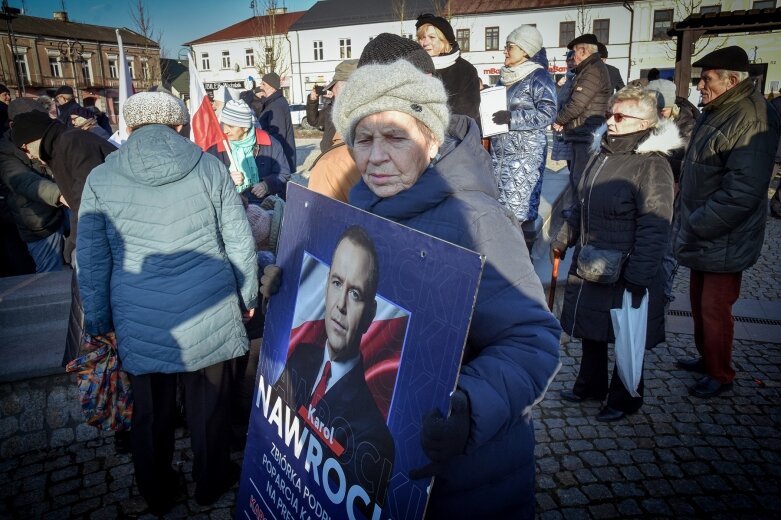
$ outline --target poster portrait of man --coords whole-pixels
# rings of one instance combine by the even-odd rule
[[[307,254],[302,274],[287,359],[283,371],[273,386],[275,390],[290,407],[298,412],[342,465],[348,485],[359,484],[374,503],[382,505],[392,472],[395,454],[394,440],[387,425],[387,417],[408,315],[402,310],[378,298],[377,291],[380,276],[378,256],[372,239],[364,229],[358,226],[351,226],[344,231],[338,240],[328,267]],[[389,319],[377,320],[379,306],[384,317]],[[378,335],[377,327],[385,329]]]

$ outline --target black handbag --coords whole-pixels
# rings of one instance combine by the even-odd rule
[[[602,249],[597,248],[589,244],[582,245],[577,261],[577,267],[576,271],[578,276],[589,282],[601,284],[613,284],[619,280],[624,262],[629,256],[620,250]]]

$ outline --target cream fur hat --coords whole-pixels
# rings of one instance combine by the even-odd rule
[[[163,92],[140,92],[129,97],[122,107],[126,125],[132,128],[136,128],[148,124],[161,124],[169,126],[183,125],[189,123],[189,114],[182,100]]]
[[[447,94],[440,80],[432,76],[426,75],[409,62],[403,59],[389,64],[370,64],[360,67],[353,72],[341,93],[337,96],[333,109],[332,116],[335,128],[343,137],[348,146],[353,147],[354,129],[362,119],[373,114],[388,111],[397,111],[405,113],[417,119],[430,129],[439,143],[443,143],[450,115],[447,105]]]

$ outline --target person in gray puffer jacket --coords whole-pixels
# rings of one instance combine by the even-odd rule
[[[542,36],[534,26],[524,25],[517,28],[508,35],[504,52],[505,64],[501,70],[501,78],[499,84],[507,87],[508,110],[495,112],[492,117],[496,124],[509,124],[509,132],[491,137],[491,159],[499,190],[499,202],[513,212],[519,222],[536,220],[539,203],[540,178],[544,169],[547,146],[546,130],[556,117],[556,87],[546,69],[531,59],[542,49]]]
[[[230,459],[231,360],[248,352],[248,341],[243,322],[253,316],[259,290],[254,242],[241,201],[223,163],[176,132],[190,119],[182,101],[162,92],[143,92],[130,97],[122,107],[125,120],[132,131],[126,143],[88,176],[80,204],[77,270],[85,318],[84,331],[95,336],[115,331],[122,368],[129,374],[135,399],[131,433],[132,454],[138,488],[153,513],[161,514],[170,509],[179,490],[179,474],[172,469],[177,379],[185,386],[185,401],[194,454],[195,501],[202,505],[212,504],[238,480],[239,469]]]

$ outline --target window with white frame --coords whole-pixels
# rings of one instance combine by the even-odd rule
[[[127,57],[127,61],[129,73],[131,79],[136,79],[135,69],[134,64],[134,58],[132,57]]]
[[[92,72],[91,62],[91,58],[86,56],[82,56],[83,60],[81,63],[81,71],[83,80],[86,85],[92,85],[93,81]]]
[[[147,59],[143,58],[142,58],[141,62],[142,76],[143,80],[147,80],[151,79],[151,75],[149,63]]]
[[[250,48],[249,49],[245,49],[245,67],[254,67],[255,65],[255,57],[254,50]]]
[[[16,65],[20,75],[22,82],[30,83],[29,69],[27,61],[26,52],[20,52],[16,51],[14,54]]]
[[[230,54],[229,51],[222,51],[221,54],[221,68],[224,69],[229,69],[231,66]]]
[[[109,73],[109,77],[113,79],[118,78],[118,56],[108,56]]]
[[[461,52],[470,52],[470,29],[456,29],[456,39],[460,48]]]
[[[210,68],[210,63],[209,54],[205,52],[201,53],[201,70],[209,70]]]
[[[265,72],[268,73],[273,72],[276,65],[274,53],[274,47],[265,47]]]
[[[319,61],[323,60],[323,42],[321,41],[314,41],[313,43],[314,55],[314,59],[315,61]]]
[[[345,39],[340,39],[339,41],[340,55],[340,59],[351,59],[351,41],[350,37]]]
[[[59,78],[63,77],[61,63],[58,57],[54,56],[49,56],[48,61],[49,59],[50,72],[52,77]]]

